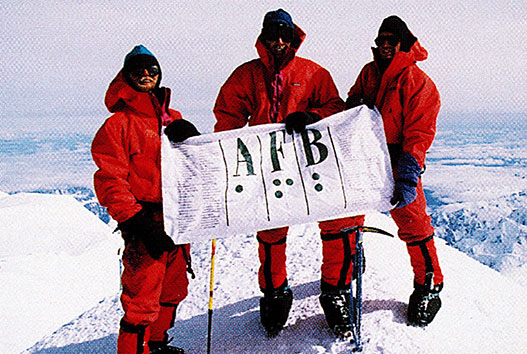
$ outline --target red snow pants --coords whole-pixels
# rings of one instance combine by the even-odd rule
[[[432,285],[436,285],[443,282],[443,275],[439,263],[433,237],[434,229],[432,225],[430,216],[426,212],[426,202],[421,179],[419,179],[417,187],[417,197],[413,202],[401,208],[391,210],[390,212],[393,219],[398,227],[398,237],[406,243],[414,275],[414,281],[423,286],[427,277],[432,278]]]
[[[417,196],[414,202],[404,207],[391,210],[390,214],[398,227],[398,237],[406,243],[416,283],[423,285],[427,277],[432,277],[433,286],[443,282],[443,275],[439,263],[433,237],[434,229],[431,224],[431,218],[426,212],[426,201],[421,180],[419,180],[417,188]],[[323,259],[321,269],[323,282],[332,286],[339,288],[350,284],[353,267],[352,263],[355,252],[355,238],[353,234],[350,238],[336,237],[342,228],[364,225],[364,216],[358,216],[328,221],[320,222],[319,226],[323,240],[322,245]],[[259,284],[262,291],[279,287],[287,280],[286,263],[286,239],[288,227],[258,232],[260,268],[258,275]]]
[[[166,341],[167,332],[174,324],[176,306],[188,295],[187,260],[190,249],[190,245],[179,245],[173,252],[166,252],[157,260],[150,257],[143,244],[139,242],[126,244],[123,256],[124,271],[121,277],[122,288],[121,301],[124,312],[119,333],[117,354],[126,354],[149,353],[147,341]]]
[[[355,252],[355,238],[345,236],[340,234],[340,230],[347,227],[351,227],[364,224],[364,216],[357,216],[327,221],[319,222],[319,227],[322,237],[322,248],[323,256],[321,269],[322,277],[322,281],[330,285],[341,288],[350,284],[352,275],[352,259]],[[284,284],[287,278],[286,263],[286,242],[288,227],[273,229],[258,232],[257,237],[259,244],[258,252],[260,261],[260,266],[258,274],[258,279],[261,290],[263,291],[277,288]]]

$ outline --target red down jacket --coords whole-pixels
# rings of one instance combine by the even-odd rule
[[[432,80],[416,65],[416,61],[424,61],[428,55],[427,51],[416,41],[409,52],[398,52],[383,75],[379,69],[375,61],[366,64],[361,71],[355,83],[348,92],[348,96],[356,95],[362,97],[367,101],[374,102],[382,115],[387,143],[401,145],[402,151],[411,154],[422,168],[424,165],[426,152],[432,144],[436,130],[436,120],[440,107],[440,99],[438,91]]]
[[[158,203],[162,202],[161,189],[161,126],[165,125],[174,120],[182,118],[180,112],[168,108],[170,100],[170,88],[158,88],[157,95],[135,91],[126,81],[121,71],[110,84],[105,96],[105,103],[108,110],[114,114],[110,116],[96,134],[92,143],[91,152],[98,169],[94,176],[94,186],[100,204],[108,208],[108,212],[116,222],[122,222],[133,216],[142,208],[138,201]]]
[[[296,37],[300,39],[293,43],[285,54],[286,58],[278,71],[274,70],[273,58],[259,37],[256,43],[256,48],[260,58],[245,63],[237,67],[221,88],[214,107],[214,113],[217,121],[214,128],[215,132],[241,128],[247,124],[251,126],[270,123],[283,122],[288,114],[296,111],[315,112],[323,118],[344,110],[344,105],[332,77],[328,71],[313,61],[296,56],[296,52],[305,37],[305,33],[295,24]],[[278,109],[273,109],[273,103],[278,103]]]

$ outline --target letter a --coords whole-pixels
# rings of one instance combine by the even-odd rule
[[[247,171],[247,175],[255,175],[254,170],[253,164],[252,157],[247,147],[239,137],[237,140],[237,145],[238,149],[237,154],[237,161],[236,174],[233,176],[240,176],[239,171],[240,162],[241,163],[246,163]],[[244,157],[241,160],[240,157]]]

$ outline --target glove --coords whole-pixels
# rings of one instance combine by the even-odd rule
[[[293,134],[293,130],[298,133],[305,131],[305,126],[314,123],[322,119],[322,118],[319,114],[311,112],[304,112],[296,111],[298,112],[291,113],[285,118],[286,132],[289,134]]]
[[[394,194],[390,202],[396,208],[401,208],[413,202],[417,196],[417,187],[419,178],[422,170],[415,158],[410,153],[402,152],[397,165],[397,178],[395,182]]]
[[[416,185],[410,185],[400,181],[396,181],[394,189],[394,194],[390,201],[391,204],[396,208],[401,208],[412,203],[416,199],[417,195]]]
[[[190,137],[200,135],[200,134],[196,127],[190,122],[181,118],[170,123],[165,129],[165,133],[171,142],[178,143],[183,141]]]
[[[365,104],[369,109],[374,109],[374,104],[368,100],[365,99],[361,96],[356,95],[352,95],[347,98],[345,108],[346,110],[352,108]]]
[[[123,233],[123,237],[126,242],[131,242],[138,241],[142,242],[150,256],[154,259],[159,259],[163,253],[173,251],[176,247],[172,239],[165,233],[163,225],[159,222],[155,221],[152,216],[147,213],[143,209],[129,219],[119,224],[118,227]]]

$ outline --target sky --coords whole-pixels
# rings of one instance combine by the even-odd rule
[[[172,88],[172,107],[180,110],[184,116],[194,121],[202,131],[211,132],[214,121],[211,111],[218,91],[229,75],[237,66],[256,57],[255,42],[260,31],[264,13],[281,7],[291,14],[294,22],[308,34],[297,55],[314,60],[330,71],[343,99],[364,64],[371,60],[371,46],[383,19],[391,14],[400,15],[430,54],[428,60],[419,64],[436,83],[442,96],[442,113],[477,112],[492,114],[500,112],[524,113],[527,100],[527,66],[525,62],[527,35],[527,4],[522,1],[418,1],[379,1],[374,2],[344,0],[327,2],[301,1],[209,1],[203,0],[181,1],[144,1],[133,5],[126,1],[81,0],[73,1],[2,1],[0,7],[3,17],[0,27],[0,75],[4,81],[0,98],[0,129],[16,126],[35,128],[54,127],[58,130],[71,129],[83,130],[91,134],[108,115],[103,103],[104,95],[108,85],[122,66],[124,56],[137,44],[144,44],[157,56],[163,71],[163,85]]]

